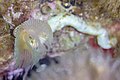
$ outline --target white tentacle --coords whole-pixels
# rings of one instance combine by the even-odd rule
[[[106,30],[103,28],[102,27],[100,24],[94,26],[90,25],[81,18],[78,17],[72,14],[65,13],[61,13],[56,16],[52,17],[48,20],[48,24],[49,24],[52,30],[52,32],[56,32],[54,31],[59,30],[64,27],[69,25],[73,27],[79,31],[83,33],[89,34],[92,35],[97,36],[98,44],[103,48],[108,49],[114,46],[115,44],[116,46],[117,40],[114,38],[110,39],[108,34]],[[112,42],[113,41],[115,42]]]

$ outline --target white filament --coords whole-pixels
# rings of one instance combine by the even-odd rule
[[[59,30],[64,27],[69,25],[73,27],[79,31],[85,33],[92,35],[97,36],[98,44],[103,48],[108,49],[114,46],[115,44],[116,46],[117,40],[114,38],[110,39],[108,34],[106,30],[105,29],[101,27],[101,25],[92,26],[90,25],[81,18],[78,17],[74,15],[66,13],[61,13],[57,15],[58,16],[53,17],[48,20],[48,24],[49,24],[52,30],[52,32],[56,32],[54,31]],[[113,41],[115,42],[112,42]]]

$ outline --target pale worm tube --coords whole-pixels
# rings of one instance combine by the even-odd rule
[[[91,25],[81,18],[76,16],[72,14],[66,13],[61,13],[56,16],[52,17],[48,20],[48,24],[49,24],[52,30],[52,32],[56,32],[54,31],[59,30],[64,27],[69,25],[73,27],[79,31],[83,33],[89,34],[92,35],[97,36],[97,38],[99,46],[100,46],[105,49],[108,49],[116,45],[117,41],[116,38],[112,38],[110,39],[107,31],[105,30],[107,29],[101,28],[103,27],[99,24],[94,26]]]

